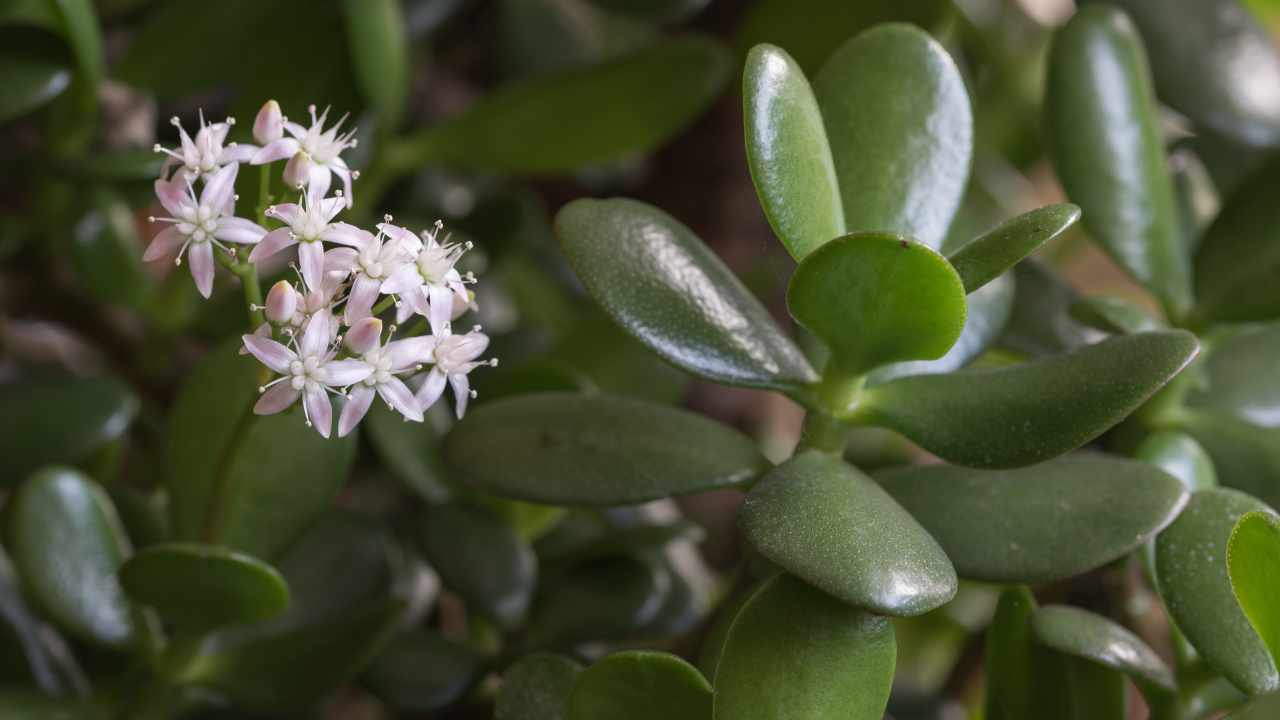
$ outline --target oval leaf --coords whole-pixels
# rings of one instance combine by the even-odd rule
[[[1230,197],[1204,234],[1195,256],[1197,315],[1205,322],[1265,320],[1280,316],[1280,292],[1274,281],[1280,270],[1280,210],[1274,200],[1280,190],[1280,161],[1273,161],[1251,175]]]
[[[944,257],[928,247],[899,236],[877,233],[860,233],[834,239],[808,255],[793,274],[787,293],[788,308],[799,323],[823,340],[832,349],[832,361],[842,374],[861,375],[878,366],[899,361],[936,359],[944,356],[960,336],[965,320],[965,293],[959,277]]]
[[[272,567],[250,556],[207,545],[173,543],[149,547],[133,556],[120,570],[121,583],[131,599],[138,603],[154,607],[161,616],[184,630],[203,631],[225,625],[262,620],[282,613],[289,606],[289,590],[284,578]]]
[[[675,366],[715,381],[746,386],[786,389],[814,381],[818,378],[801,353],[758,301],[721,261],[685,226],[655,207],[627,199],[594,200],[582,198],[567,205],[556,216],[555,230],[579,278],[603,308],[625,330]]]
[[[785,51],[772,45],[757,45],[748,54],[743,81],[747,160],[760,203],[775,233],[795,259],[801,260],[810,252],[833,238],[845,233],[844,212],[833,160],[821,112],[804,72]]]
[[[1275,599],[1280,596],[1280,519],[1271,513],[1251,512],[1240,518],[1232,532],[1227,549],[1227,564],[1233,590],[1246,616],[1268,648],[1274,661],[1280,662],[1280,610]]]
[[[131,424],[138,410],[138,401],[128,387],[111,378],[60,378],[55,380],[29,380],[0,386],[0,407],[5,408],[0,424],[0,486],[17,484],[38,468],[55,463],[77,463],[87,460],[93,452],[122,436]]]
[[[1092,661],[1127,674],[1139,681],[1170,692],[1175,688],[1173,674],[1156,652],[1130,631],[1107,618],[1079,608],[1064,606],[1046,606],[1036,611],[1030,622],[1035,637],[1040,643],[1059,652]]]
[[[1217,482],[1213,462],[1200,444],[1188,435],[1174,431],[1161,431],[1151,434],[1134,452],[1134,458],[1155,466],[1181,481],[1187,491],[1193,493],[1217,486]]]
[[[580,665],[566,657],[547,653],[536,653],[524,657],[513,665],[503,674],[502,685],[496,701],[494,720],[567,720],[569,697],[577,676],[582,670]]]
[[[1055,167],[1069,198],[1083,209],[1083,223],[1090,234],[1122,267],[1160,298],[1169,314],[1179,318],[1190,306],[1190,276],[1180,228],[1180,217],[1168,168],[1146,56],[1138,32],[1124,13],[1110,5],[1089,5],[1079,10],[1053,41],[1046,94],[1046,110]]]
[[[364,680],[377,695],[402,712],[413,713],[429,712],[456,702],[472,687],[482,674],[484,658],[473,649],[451,642],[433,630],[420,628],[404,634],[393,640],[372,662],[364,675]]]
[[[880,720],[885,710],[894,672],[896,653],[893,625],[886,619],[855,609],[784,573],[764,583],[739,612],[730,629],[717,666],[713,717],[717,720],[771,720],[794,717],[809,720]]]
[[[1016,289],[1011,316],[999,341],[999,346],[1034,358],[1066,352],[1086,344],[1088,340],[1087,330],[1068,316],[1069,307],[1078,299],[1074,289],[1045,265],[1033,259],[1015,265],[1011,273],[1016,281]]]
[[[1272,512],[1263,503],[1242,493],[1226,489],[1210,489],[1195,494],[1181,515],[1157,540],[1156,557],[1159,590],[1171,617],[1207,663],[1250,695],[1280,689],[1280,673],[1265,644],[1254,630],[1233,594],[1227,566],[1227,549],[1232,530],[1241,516],[1253,511]]]
[[[1176,479],[1149,464],[1082,454],[1016,470],[988,471],[941,465],[921,466],[887,471],[877,476],[883,487],[938,541],[962,577],[1008,583],[1036,583],[1064,579],[1097,568],[1136,549],[1171,522],[1186,502],[1186,492]]]
[[[630,555],[618,555],[584,564],[540,593],[530,625],[530,635],[538,646],[567,646],[586,641],[617,641],[634,634],[655,619],[662,608],[672,579],[661,566]]]
[[[1195,337],[1184,330],[1113,338],[1071,353],[1012,366],[901,378],[864,390],[849,420],[887,426],[950,462],[976,467],[1007,468],[1045,461],[1083,445],[1119,422],[1185,367],[1200,348]]]
[[[735,430],[691,413],[631,399],[546,393],[521,396],[485,404],[473,411],[446,436],[445,458],[479,489],[514,498],[546,503],[602,505],[629,504],[675,495],[740,484],[764,469],[766,463],[753,442]]]
[[[1033,252],[1042,245],[1058,236],[1072,226],[1080,218],[1081,212],[1078,206],[1066,203],[1039,208],[1008,220],[949,254],[948,258],[961,278],[967,293],[971,293],[993,280]]]
[[[5,123],[43,106],[63,93],[71,83],[72,74],[65,47],[51,33],[26,27],[0,27],[0,86],[6,89],[0,101],[0,123]]]
[[[1071,317],[1085,325],[1112,334],[1132,334],[1164,329],[1163,325],[1140,307],[1123,299],[1108,297],[1094,296],[1077,301],[1070,308]]]
[[[957,589],[955,570],[940,547],[919,524],[868,477],[835,457],[817,452],[803,453],[771,471],[751,490],[738,516],[746,539],[760,554],[789,572],[851,605],[888,615],[917,615],[939,607],[952,599]]]
[[[961,75],[945,49],[924,31],[909,24],[881,24],[849,40],[832,55],[814,80],[814,91],[823,114],[839,182],[847,230],[899,233],[913,237],[933,248],[939,248],[961,200],[969,173],[973,141],[973,121],[969,98]]]
[[[705,720],[710,717],[712,706],[712,687],[698,670],[677,656],[660,652],[636,650],[617,653],[606,657],[578,675],[570,697],[568,720],[595,720],[602,718],[621,720],[651,720],[656,717],[673,720]]]

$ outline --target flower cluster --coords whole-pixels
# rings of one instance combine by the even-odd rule
[[[279,413],[301,400],[306,423],[328,438],[333,426],[332,395],[339,398],[338,436],[350,434],[378,397],[407,420],[422,422],[425,411],[442,396],[447,384],[453,391],[457,416],[461,419],[473,394],[468,377],[471,370],[498,360],[479,360],[489,342],[478,326],[467,332],[454,334],[452,323],[473,307],[472,273],[462,274],[456,266],[471,244],[450,243],[440,222],[419,234],[393,223],[389,215],[372,232],[336,219],[352,203],[352,181],[359,177],[340,156],[356,144],[353,131],[339,132],[345,117],[326,130],[327,110],[317,116],[313,105],[309,128],[289,121],[272,100],[261,109],[252,128],[256,145],[226,142],[235,119],[210,124],[202,117],[194,140],[174,117],[181,141],[178,149],[155,148],[168,156],[155,186],[157,198],[169,217],[151,219],[169,224],[148,246],[144,260],[171,259],[179,265],[185,256],[200,294],[211,295],[216,261],[233,268],[239,263],[236,245],[253,246],[243,266],[256,274],[258,263],[285,251],[296,252],[296,283],[284,279],[272,286],[260,308],[266,321],[243,339],[243,348],[277,376],[262,386],[255,413]],[[283,181],[298,192],[298,202],[274,204],[262,210],[257,222],[236,215],[235,183],[240,164],[264,165],[284,160]],[[416,316],[427,335],[410,331],[397,338],[397,328]],[[395,307],[394,322],[385,326],[379,315]],[[343,187],[329,194],[335,175]]]

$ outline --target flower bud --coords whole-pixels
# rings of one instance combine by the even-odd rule
[[[303,151],[298,151],[287,163],[283,173],[283,179],[288,187],[300,188],[307,184],[313,164],[309,155]]]
[[[274,100],[270,100],[262,106],[255,119],[253,130],[255,141],[264,146],[279,139],[283,136],[283,118],[279,104]]]
[[[375,317],[366,317],[353,324],[346,334],[344,342],[354,353],[363,355],[378,345],[380,340],[383,325],[381,320]]]
[[[298,295],[294,288],[284,279],[274,284],[269,291],[266,300],[265,315],[270,322],[276,324],[282,324],[291,320],[297,310],[298,302]]]

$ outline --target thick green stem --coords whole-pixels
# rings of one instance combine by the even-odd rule
[[[812,410],[807,413],[803,424],[799,441],[796,450],[796,454],[808,450],[814,450],[839,455],[843,453],[848,439],[848,427],[833,417],[821,412]]]
[[[376,317],[389,308],[394,304],[395,300],[393,296],[388,295],[375,305],[372,309],[371,314]]]

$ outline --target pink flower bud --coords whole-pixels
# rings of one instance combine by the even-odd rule
[[[353,324],[346,334],[344,343],[354,352],[363,355],[378,345],[380,340],[383,325],[380,319],[373,317],[366,317]]]
[[[275,324],[284,324],[293,318],[298,306],[298,293],[287,281],[281,280],[274,284],[269,291],[266,300],[265,314],[268,320]]]
[[[255,141],[264,146],[281,138],[283,134],[283,118],[279,104],[273,99],[264,104],[255,119],[253,130]]]
[[[283,173],[283,179],[288,187],[300,188],[307,184],[313,164],[309,155],[303,151],[298,151],[287,163]]]

